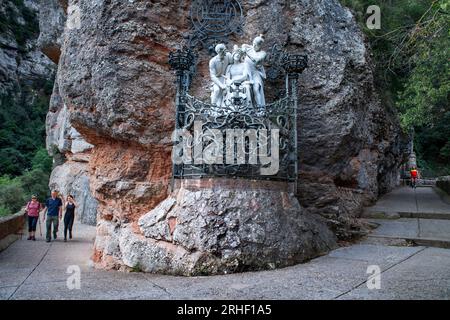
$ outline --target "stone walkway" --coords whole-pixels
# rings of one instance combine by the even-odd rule
[[[74,233],[76,237],[73,241],[65,243],[59,239],[48,245],[41,236],[36,242],[28,241],[24,238],[15,242],[0,254],[0,299],[450,299],[450,250],[423,246],[388,246],[369,239],[358,244],[338,249],[325,256],[313,260],[307,263],[277,270],[206,277],[193,277],[189,278],[138,273],[126,273],[115,271],[104,271],[93,269],[90,258],[96,228],[76,223]],[[381,289],[368,289],[367,282],[369,275],[366,270],[372,265],[378,265],[381,271]],[[81,272],[80,289],[69,289],[67,282],[69,275],[67,271],[70,266],[78,266]]]
[[[406,218],[445,219],[450,219],[450,197],[435,187],[418,187],[416,190],[409,187],[401,187],[386,195],[379,199],[377,203],[372,207],[367,208],[365,214],[367,217],[380,218],[384,217],[391,218],[395,218],[399,217]]]
[[[396,239],[400,239],[420,245],[424,245],[436,247],[450,248],[450,198],[437,188],[429,187],[421,187],[414,189],[408,187],[404,187],[396,190],[380,199],[375,206],[366,209],[364,216],[379,226],[370,236],[375,238]]]

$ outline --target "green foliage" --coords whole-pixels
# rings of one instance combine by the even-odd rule
[[[447,7],[449,0],[434,1],[427,11],[416,25],[405,38],[406,39],[404,47],[405,54],[411,65],[408,76],[405,80],[404,90],[399,93],[399,105],[402,116],[402,123],[405,128],[416,126],[431,125],[437,123],[444,114],[449,110],[449,106],[448,102],[450,90],[450,64],[449,60],[450,56],[450,40],[449,36],[450,26],[450,14],[441,9]]]
[[[11,92],[4,94],[0,97],[0,215],[15,213],[24,206],[32,194],[37,194],[41,202],[49,195],[48,183],[52,165],[52,160],[45,149],[45,121],[48,110],[49,100],[53,86],[53,79],[34,79],[26,82],[20,81]],[[0,12],[0,34],[6,34],[6,38],[14,35],[19,51],[26,53],[28,40],[35,40],[39,34],[39,25],[36,12],[26,7],[23,0],[8,0],[1,6],[5,9]]]
[[[404,59],[404,51],[400,50],[399,44],[402,45],[404,36],[410,32],[430,6],[430,0],[397,0],[393,1],[389,0],[342,0],[341,2],[355,11],[359,24],[368,37],[372,50],[377,68],[376,76],[380,86],[384,85],[389,88],[393,85],[401,86],[401,82],[396,84],[397,77],[407,71],[407,60]],[[366,12],[367,8],[372,5],[378,5],[381,10],[381,29],[377,29],[371,30],[367,28],[366,22],[368,15]]]
[[[0,177],[0,215],[13,214],[20,210],[30,199],[32,195],[37,195],[39,201],[43,202],[51,194],[48,186],[49,176],[50,176],[49,171],[45,171],[41,165],[41,162],[37,167],[29,171],[27,171],[22,175],[18,177],[12,178],[7,175]]]
[[[26,201],[25,193],[21,185],[20,186],[20,182],[17,178],[11,179],[8,177],[2,177],[0,183],[0,204],[1,210],[3,214],[7,214],[7,213],[11,214],[19,211]]]
[[[43,161],[42,150],[45,144],[45,119],[49,103],[49,94],[46,90],[46,84],[33,84],[33,87],[22,87],[22,99],[13,98],[13,95],[6,95],[0,98],[0,175],[8,174],[14,176],[20,175],[23,171],[31,169],[33,165],[33,161]],[[40,151],[39,159],[34,160],[35,154]]]
[[[398,111],[402,126],[406,132],[415,128],[415,145],[420,167],[431,175],[450,174],[450,109],[449,105],[450,91],[450,0],[398,0],[394,1],[384,0],[375,1],[369,0],[342,0],[343,4],[348,6],[356,12],[358,21],[367,35],[374,55],[374,61],[376,65],[376,85],[380,90],[384,105],[393,106]],[[380,5],[381,11],[381,30],[370,30],[365,26],[367,17],[366,10],[368,5]]]
[[[143,272],[143,269],[139,262],[136,265],[131,268],[130,272]]]
[[[415,135],[415,144],[417,153],[422,162],[418,164],[420,166],[427,167],[430,172],[430,176],[434,175],[437,176],[449,175],[450,173],[450,111],[448,111],[442,115],[440,119],[435,119],[432,123],[417,127]]]
[[[8,170],[13,173],[18,172],[23,174],[12,178],[6,175],[0,177],[0,215],[12,214],[16,212],[30,199],[33,194],[37,195],[40,201],[44,201],[49,195],[49,190],[48,185],[50,174],[52,167],[52,159],[48,154],[45,148],[40,147],[35,153],[31,161],[32,165],[31,170],[21,171],[23,169],[14,161],[23,156],[20,152],[11,148],[0,149],[0,154],[9,152],[16,157],[6,158],[0,158],[0,163],[7,162],[8,167],[2,167],[3,170]],[[14,170],[10,169],[15,165]]]
[[[1,205],[0,206],[0,217],[3,217],[11,214],[9,210],[10,209],[8,209],[5,207]]]
[[[47,151],[45,148],[41,147],[42,148],[38,149],[34,156],[32,160],[32,166],[33,170],[40,170],[44,172],[50,172],[52,169],[53,159],[49,156]]]
[[[33,194],[37,195],[38,199],[42,202],[49,196],[49,189],[48,185],[49,177],[49,173],[42,170],[43,169],[37,168],[39,169],[34,169],[30,171],[25,172],[22,176],[18,177],[21,187],[24,193],[26,198],[30,198]]]
[[[27,164],[26,158],[21,152],[14,148],[7,147],[0,149],[0,172],[4,174],[19,175]]]

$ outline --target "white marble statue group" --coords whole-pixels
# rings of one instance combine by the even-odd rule
[[[262,45],[264,41],[263,36],[259,36],[254,39],[252,46],[244,44],[240,47],[235,45],[232,53],[228,52],[225,44],[218,44],[215,48],[217,55],[211,59],[209,63],[210,75],[212,82],[211,104],[219,108],[228,106],[238,102],[258,108],[264,108],[265,104],[264,87],[264,80],[266,76],[263,64],[266,57],[266,52],[262,50]]]

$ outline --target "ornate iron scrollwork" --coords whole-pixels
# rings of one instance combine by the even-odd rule
[[[297,75],[303,72],[307,67],[308,59],[307,61],[307,56],[302,54],[289,54],[284,57],[283,64],[283,66],[287,73],[293,75]]]
[[[194,51],[198,45],[211,50],[218,43],[227,43],[229,35],[242,33],[243,19],[242,5],[236,0],[193,0],[191,11],[192,32],[185,47],[169,54],[169,63],[172,69],[176,71],[177,79],[176,116],[176,128],[192,138],[198,128],[196,123],[200,123],[201,140],[192,139],[194,146],[199,146],[203,149],[212,143],[209,138],[211,133],[231,129],[237,129],[245,131],[257,130],[268,133],[272,131],[278,132],[279,171],[271,175],[262,175],[261,170],[267,163],[248,161],[241,163],[236,155],[235,161],[214,162],[210,164],[194,161],[173,164],[173,177],[181,179],[220,176],[293,181],[297,180],[297,140],[298,76],[307,66],[307,56],[298,54],[289,54],[279,45],[275,44],[268,53],[265,65],[268,80],[277,80],[284,76],[286,87],[280,99],[264,106],[253,105],[246,97],[246,90],[252,90],[239,82],[228,86],[227,100],[218,107],[189,95],[189,87],[194,74],[197,57]],[[246,136],[243,142],[245,157],[249,160],[251,150],[255,147],[250,138]],[[257,147],[270,150],[272,143],[267,136],[262,145],[259,140]],[[226,146],[222,145],[225,153]]]
[[[183,48],[169,53],[169,58],[168,62],[172,70],[175,70],[177,73],[177,82],[179,86],[178,91],[188,91],[192,78],[195,73],[195,67],[197,58],[196,54],[189,48],[185,47]]]
[[[290,74],[293,75],[302,73],[306,69],[308,64],[308,60],[306,55],[302,54],[290,54],[283,49],[280,44],[274,44],[268,53],[266,61],[267,67],[266,71],[268,80],[274,81],[275,80],[286,74]]]
[[[292,99],[287,97],[265,106],[264,110],[247,105],[239,104],[218,108],[201,101],[190,95],[186,94],[182,101],[184,112],[178,116],[184,120],[180,128],[189,132],[194,136],[194,121],[201,123],[201,130],[202,136],[200,142],[202,150],[211,142],[203,138],[208,136],[211,130],[241,129],[245,131],[250,129],[257,130],[265,130],[270,133],[274,129],[279,130],[279,169],[276,174],[268,176],[260,174],[260,164],[199,164],[192,163],[175,165],[173,174],[174,178],[224,177],[236,177],[256,179],[295,181],[296,168],[297,162],[296,147],[293,143],[297,136],[295,110]],[[250,141],[245,140],[245,155],[248,159],[250,153],[255,150],[250,149]],[[271,149],[271,143],[269,138],[267,144],[261,147]]]
[[[285,70],[283,67],[284,62],[286,59],[287,54],[285,50],[278,44],[274,44],[268,52],[266,60],[267,67],[266,70],[267,78],[272,81],[279,78],[285,74]]]
[[[271,61],[286,76],[286,89],[284,97],[263,107],[256,107],[244,100],[240,99],[238,94],[236,100],[231,99],[231,103],[218,107],[202,101],[190,95],[185,77],[190,75],[189,63],[194,60],[195,56],[189,48],[170,54],[169,63],[178,75],[177,80],[178,85],[176,107],[177,107],[176,128],[184,130],[194,136],[194,121],[199,121],[202,126],[201,130],[202,134],[212,130],[240,129],[245,130],[254,129],[259,130],[264,129],[268,132],[274,129],[279,130],[279,169],[277,173],[269,176],[260,174],[261,164],[197,164],[193,163],[173,164],[173,178],[185,178],[214,177],[221,176],[276,180],[293,181],[297,180],[297,112],[298,108],[297,91],[298,74],[303,71],[307,64],[307,56],[295,54],[291,55],[283,51],[279,51],[277,58]],[[202,149],[208,145],[208,139],[201,139],[201,145]],[[243,88],[239,86],[228,88],[239,93]],[[246,140],[245,151],[248,157],[250,145]]]
[[[195,60],[195,56],[192,51],[188,48],[183,48],[185,49],[181,49],[174,52],[170,52],[169,54],[169,58],[168,62],[172,69],[175,70],[183,71],[190,70]]]
[[[190,16],[192,27],[192,32],[189,39],[189,46],[193,48],[200,44],[203,47],[211,50],[215,44],[223,42],[224,43],[228,43],[228,37],[233,34],[237,34],[238,35],[242,33],[243,23],[244,19],[243,12],[241,5],[238,0],[194,0],[191,9]]]

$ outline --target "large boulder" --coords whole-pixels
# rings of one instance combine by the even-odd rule
[[[157,206],[139,219],[136,227],[129,223],[121,226],[116,237],[105,240],[103,233],[96,238],[96,249],[115,258],[131,270],[183,275],[191,275],[225,273],[240,271],[267,269],[287,266],[310,259],[326,252],[335,247],[336,241],[334,234],[327,228],[320,216],[304,213],[295,196],[289,192],[288,184],[281,182],[266,182],[236,179],[203,179],[178,181],[174,192]],[[106,228],[101,225],[100,230]]]
[[[57,79],[61,99],[66,106],[71,124],[87,142],[93,145],[89,162],[89,175],[91,190],[98,203],[99,220],[95,259],[103,267],[119,267],[141,258],[126,260],[142,244],[126,242],[122,235],[142,237],[138,222],[142,216],[156,214],[153,209],[168,196],[172,164],[170,158],[170,136],[174,126],[175,77],[167,63],[168,53],[178,47],[189,31],[189,2],[159,1],[95,1],[79,0],[68,3],[78,5],[81,15],[80,28],[65,29]],[[232,36],[229,43],[250,43],[255,35],[264,34],[266,49],[277,42],[290,52],[303,52],[309,56],[309,67],[300,77],[299,145],[300,159],[298,197],[303,209],[302,214],[319,214],[327,218],[328,223],[340,237],[347,237],[346,227],[354,227],[349,217],[358,215],[363,207],[397,184],[401,149],[400,130],[395,115],[382,106],[374,89],[370,57],[363,35],[350,11],[335,0],[268,1],[240,0],[246,17],[242,37]],[[199,53],[196,79],[190,92],[207,100],[208,72],[208,53],[204,50]],[[279,83],[266,82],[269,100],[280,87]]]

